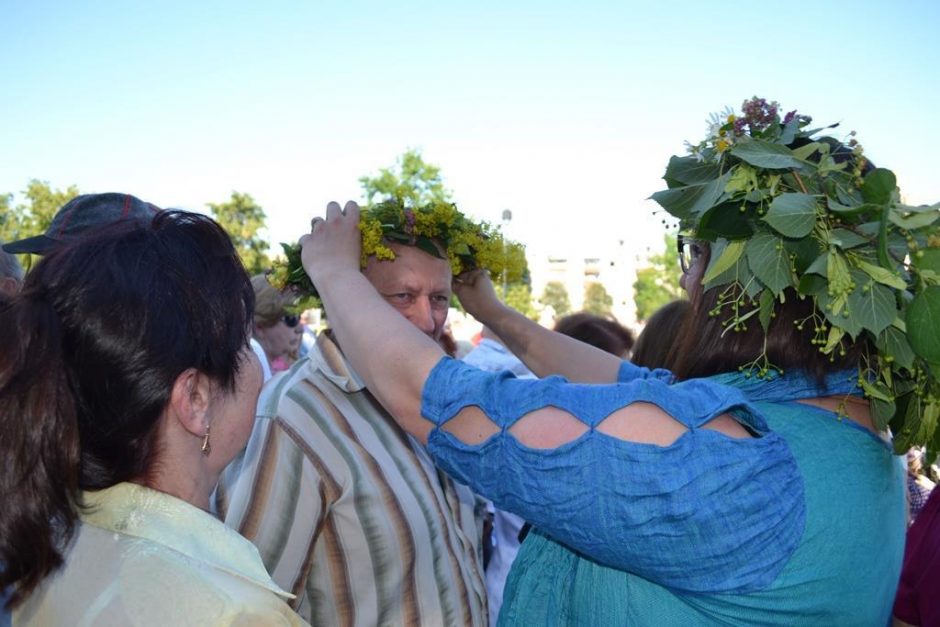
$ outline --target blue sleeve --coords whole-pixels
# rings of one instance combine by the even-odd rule
[[[629,361],[623,360],[618,372],[618,382],[622,383],[637,379],[654,379],[663,381],[671,384],[674,380],[674,376],[669,370],[658,368],[652,370],[642,366],[638,366]]]
[[[436,424],[429,437],[429,452],[444,470],[502,508],[518,514],[557,541],[605,565],[626,570],[670,588],[692,592],[741,592],[763,588],[775,579],[800,541],[805,522],[803,483],[787,444],[770,430],[760,414],[737,389],[703,379],[670,385],[658,377],[641,377],[613,385],[574,385],[559,377],[523,381],[506,374],[487,374],[446,358],[433,368],[423,392],[423,415]],[[654,403],[689,429],[667,447],[623,441],[594,430],[615,410],[637,401]],[[515,421],[534,410],[549,406],[561,408],[591,427],[583,436],[552,450],[534,449],[522,445],[507,431]],[[440,427],[466,406],[478,406],[500,427],[501,431],[480,445],[467,445]],[[759,437],[738,440],[700,426],[723,413],[731,413]]]

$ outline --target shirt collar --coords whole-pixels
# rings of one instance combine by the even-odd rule
[[[83,507],[79,509],[79,517],[83,523],[121,534],[149,540],[233,575],[246,579],[273,592],[286,600],[295,596],[284,591],[270,578],[254,545],[213,516],[182,500],[162,492],[132,483],[120,483],[105,489],[82,492]]]
[[[315,347],[309,354],[312,367],[320,371],[323,375],[337,386],[346,392],[352,393],[362,391],[366,387],[365,383],[345,357],[335,340],[332,331],[328,329],[318,335]]]

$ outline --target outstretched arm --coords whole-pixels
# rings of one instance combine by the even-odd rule
[[[530,370],[540,377],[556,374],[561,375],[573,382],[584,383],[611,383],[617,381],[618,371],[621,365],[621,359],[607,352],[564,335],[545,328],[530,320],[520,313],[502,304],[498,299],[489,277],[480,269],[460,276],[454,283],[454,290],[466,310],[475,318],[493,330],[506,345],[509,350],[525,363]]]

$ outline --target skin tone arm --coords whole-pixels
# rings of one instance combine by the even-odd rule
[[[607,352],[541,326],[499,301],[489,277],[484,271],[475,270],[454,281],[454,290],[467,312],[494,331],[512,353],[522,360],[531,371],[540,377],[557,374],[577,383],[615,383],[622,360]]]
[[[359,207],[350,201],[342,211],[337,203],[329,203],[325,220],[314,218],[312,233],[301,238],[303,266],[316,286],[343,351],[372,392],[405,430],[426,443],[433,424],[421,416],[421,397],[424,384],[433,368],[444,355],[441,348],[385,302],[359,270],[360,248]],[[632,441],[668,445],[684,432],[685,428],[657,407],[647,403],[634,403],[612,413],[597,429],[611,436]],[[511,427],[510,433],[528,446],[536,448],[553,448],[579,437],[588,427],[565,411],[552,407],[546,407],[527,414]],[[480,409],[469,406],[443,427],[468,444],[480,443],[499,430]],[[491,304],[483,307],[474,307],[500,336],[517,334],[516,323],[524,336],[527,327],[506,312],[501,312]],[[706,426],[736,437],[749,437],[746,431],[727,414]],[[609,382],[614,380],[619,360],[609,355],[610,360]],[[541,334],[533,332],[528,341],[540,341]],[[548,331],[549,336],[571,339]],[[529,352],[540,354],[541,349],[529,348]],[[564,351],[567,341],[557,345]],[[572,339],[576,348],[584,345]]]

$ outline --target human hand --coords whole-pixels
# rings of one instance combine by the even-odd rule
[[[360,218],[359,206],[354,201],[348,201],[342,210],[337,202],[327,203],[326,218],[316,217],[311,221],[311,232],[301,237],[301,258],[304,269],[318,290],[322,294],[325,287],[344,272],[359,272],[360,263],[361,235],[358,227]]]
[[[453,279],[453,290],[465,310],[478,321],[487,324],[491,321],[493,316],[501,310],[503,306],[497,295],[494,287],[487,272],[481,269],[476,269],[461,274]]]

